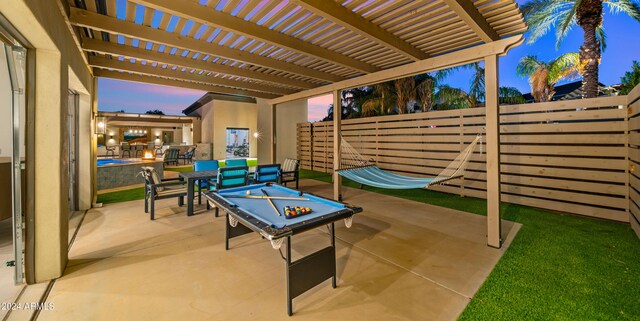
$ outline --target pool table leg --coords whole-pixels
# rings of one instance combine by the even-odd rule
[[[291,255],[291,237],[289,236],[286,240],[286,266],[287,264],[286,273],[286,277],[287,299],[287,312],[289,316],[292,316],[293,312],[292,306],[292,302],[290,282],[290,277]]]
[[[330,225],[330,230],[331,246],[333,250],[333,256],[335,259],[336,254],[335,241],[335,228],[334,223],[333,221]],[[337,273],[334,272],[332,279],[332,287],[335,288],[337,287]],[[337,272],[337,267],[333,270]]]

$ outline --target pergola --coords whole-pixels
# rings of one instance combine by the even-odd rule
[[[522,35],[527,27],[514,0],[397,0],[345,0],[341,1],[323,0],[221,0],[128,0],[124,8],[116,7],[116,0],[70,0],[69,22],[74,29],[78,46],[88,53],[86,63],[93,67],[94,76],[202,90],[215,93],[264,98],[275,108],[278,104],[328,93],[334,94],[334,106],[339,106],[341,90],[395,79],[481,60],[485,61],[487,119],[486,123],[487,157],[488,245],[500,248],[500,204],[498,90],[498,57],[522,42]],[[340,139],[334,139],[334,167],[340,166]],[[334,137],[340,137],[340,113],[334,113]],[[275,158],[275,113],[271,112],[274,125],[271,140],[271,156]],[[339,176],[335,174],[334,196],[339,199],[341,186]]]

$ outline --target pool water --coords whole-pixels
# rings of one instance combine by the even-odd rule
[[[102,166],[116,164],[127,164],[132,162],[130,160],[112,159],[98,159],[97,162],[97,166]]]

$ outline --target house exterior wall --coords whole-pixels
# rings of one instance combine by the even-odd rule
[[[214,100],[213,103],[213,158],[218,160],[226,158],[226,128],[248,128],[250,132],[249,153],[249,157],[257,157],[257,146],[258,142],[252,135],[257,129],[257,121],[258,117],[256,104],[250,103],[231,101]]]

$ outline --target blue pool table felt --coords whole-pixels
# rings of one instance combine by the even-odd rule
[[[305,193],[301,196],[299,191],[276,185],[257,184],[235,188],[226,189],[218,192],[219,195],[245,212],[270,225],[275,228],[281,228],[285,226],[303,222],[312,218],[317,217],[338,211],[345,208],[344,204]],[[265,190],[269,196],[304,198],[309,200],[272,200],[281,215],[277,215],[267,199],[236,198],[232,197],[224,197],[229,195],[240,196],[247,196],[246,191],[250,189],[250,195],[255,196],[263,196],[261,189]],[[302,206],[312,208],[312,213],[286,219],[284,215],[284,206]]]

